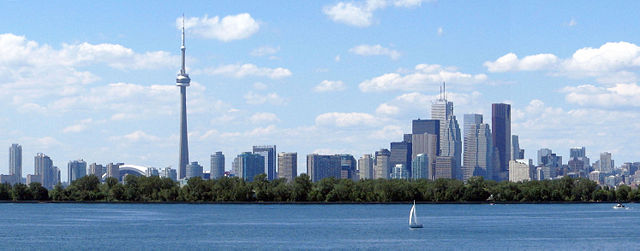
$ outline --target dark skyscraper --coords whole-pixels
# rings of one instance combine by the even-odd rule
[[[187,122],[186,99],[186,89],[190,84],[190,80],[189,76],[186,72],[185,63],[185,51],[186,49],[185,44],[184,21],[184,16],[183,18],[182,38],[181,55],[182,63],[180,72],[176,79],[176,85],[180,87],[181,98],[180,137],[179,162],[179,175],[178,179],[183,179],[186,175],[186,167],[189,163],[188,139],[187,130]]]
[[[276,161],[277,157],[276,152],[276,145],[266,145],[264,146],[253,146],[253,154],[259,154],[264,157],[265,162],[264,167],[265,168],[264,173],[267,174],[267,180],[273,180],[277,178],[276,167]]]
[[[438,150],[437,155],[439,155],[440,151],[440,121],[438,120],[433,119],[423,120],[419,119],[417,120],[413,120],[412,123],[412,134],[423,134],[427,133],[429,134],[433,134],[437,136],[437,141],[436,145]]]
[[[341,159],[340,155],[330,155],[309,154],[307,157],[307,173],[310,177],[313,182],[317,182],[325,178],[333,177],[337,179],[341,179]]]
[[[402,164],[406,168],[409,175],[411,178],[411,174],[412,152],[412,143],[405,141],[400,142],[391,142],[390,145],[391,154],[390,159],[390,167],[394,167],[398,164]]]
[[[509,104],[498,103],[496,104],[492,104],[492,141],[497,151],[498,166],[495,169],[494,175],[495,175],[494,179],[500,181],[508,179],[508,163],[511,156],[511,113]]]

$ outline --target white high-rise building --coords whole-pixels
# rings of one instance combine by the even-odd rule
[[[374,176],[373,165],[374,160],[371,154],[365,154],[360,158],[358,160],[358,168],[360,176],[360,179],[373,179]]]
[[[606,173],[612,172],[615,165],[614,164],[614,160],[613,162],[611,153],[607,152],[604,152],[600,154],[599,171]]]
[[[531,180],[530,173],[530,169],[529,164],[526,160],[522,159],[517,159],[519,160],[510,160],[509,165],[509,181],[512,182],[518,182]]]
[[[9,175],[15,176],[15,181],[16,179],[19,183],[22,179],[22,146],[18,144],[12,144],[12,145],[9,150],[10,154],[9,155]]]
[[[460,173],[461,162],[462,144],[460,128],[455,115],[453,113],[453,102],[448,102],[446,95],[446,86],[444,82],[440,96],[436,101],[432,103],[432,109],[431,111],[432,119],[436,119],[440,121],[440,156],[445,156],[454,157],[455,161],[456,173]],[[453,177],[456,178],[463,178],[461,177]]]

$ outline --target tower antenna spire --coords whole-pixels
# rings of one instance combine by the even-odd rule
[[[182,61],[181,70],[181,74],[185,74],[186,73],[185,60],[185,49],[186,51],[185,42],[185,27],[184,23],[185,19],[184,17],[184,13],[183,12],[182,19],[182,36],[181,34],[182,42],[181,47]]]

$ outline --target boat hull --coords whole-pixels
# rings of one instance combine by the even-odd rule
[[[423,228],[423,225],[421,224],[411,224],[409,227],[413,229],[419,228]]]

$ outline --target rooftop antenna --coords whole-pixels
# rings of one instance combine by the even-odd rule
[[[446,91],[446,82],[443,81],[443,86],[444,96],[444,100],[447,100]]]

